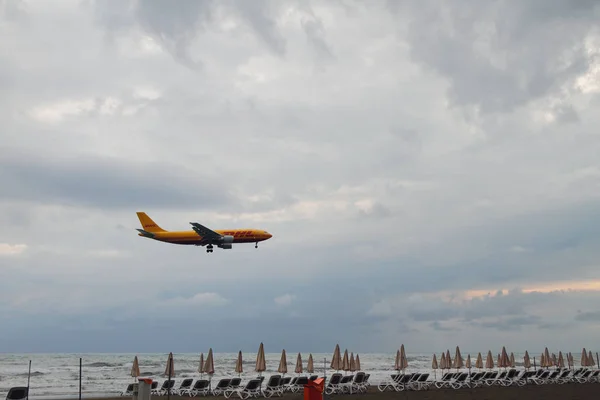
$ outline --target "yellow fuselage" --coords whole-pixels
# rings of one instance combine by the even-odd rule
[[[164,242],[176,244],[189,245],[199,245],[202,241],[202,237],[198,235],[195,231],[192,230],[188,231],[175,231],[153,232],[151,233],[154,235],[153,239]],[[252,243],[264,241],[272,237],[272,235],[262,230],[250,229],[233,229],[231,230],[216,230],[214,231],[220,234],[233,236],[233,243]],[[138,236],[146,236],[139,232]]]

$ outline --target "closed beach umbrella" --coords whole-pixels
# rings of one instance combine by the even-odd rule
[[[241,349],[238,353],[238,356],[236,362],[235,368],[235,372],[239,375],[243,372],[243,362]]]
[[[198,370],[197,370],[201,375],[202,378],[202,374],[205,373],[204,366],[204,356],[202,352],[200,355]]]
[[[400,358],[401,358],[400,354],[400,350],[398,348],[396,355],[394,367],[395,370],[399,370],[401,369],[400,365],[401,363]]]
[[[558,359],[557,364],[557,365],[559,368],[563,368],[565,367],[564,358],[562,352],[563,351],[559,351]]]
[[[287,367],[287,362],[285,349],[283,349],[282,352],[278,369],[278,372],[284,375],[288,372]]]
[[[168,358],[167,363],[164,374],[165,375],[172,378],[173,377],[175,377],[175,373],[174,366],[173,356],[172,352],[170,352]]]
[[[204,368],[204,372],[212,376],[213,375],[215,371],[214,367],[213,352],[212,348],[210,348],[205,362]]]
[[[510,365],[510,360],[508,356],[507,352],[504,346],[503,346],[501,354],[501,364],[497,365],[500,367],[508,368]]]
[[[356,358],[356,371],[361,371],[361,367],[359,355],[357,353]]]
[[[567,355],[567,359],[568,367],[570,370],[574,365],[572,354],[570,351]]]
[[[482,369],[484,366],[481,353],[479,352],[478,351],[477,361],[476,359],[475,367],[479,369]]]
[[[544,353],[543,352],[540,356],[540,367],[542,368],[547,367],[547,363],[545,359]]]
[[[489,350],[486,359],[486,368],[491,369],[495,368],[494,367],[494,362],[493,357],[491,351],[492,350]]]
[[[350,370],[351,372],[355,372],[356,371],[356,367],[355,360],[353,352],[351,352],[350,359]]]
[[[585,348],[583,348],[581,356],[580,365],[583,367],[587,367],[589,363],[588,362],[587,357],[587,353]]]
[[[457,370],[464,367],[464,363],[460,352],[459,346],[456,346],[455,355],[452,367],[457,369]]]
[[[451,369],[452,365],[452,359],[450,354],[449,349],[447,349],[446,354],[446,359],[445,361],[446,369]]]
[[[313,372],[314,374],[314,364],[312,354],[313,353],[309,354],[309,357],[307,365],[307,372],[312,374]]]
[[[302,354],[298,353],[297,358],[295,369],[295,372],[299,374],[300,374],[303,372],[303,368],[301,355]]]
[[[527,371],[528,370],[531,368],[531,364],[530,357],[528,353],[528,351],[525,352],[524,361],[524,367]]]
[[[330,366],[331,369],[338,371],[342,369],[342,364],[341,355],[340,351],[339,344],[336,344],[336,345],[332,358]]]
[[[139,376],[140,376],[140,371],[138,359],[137,354],[134,359],[130,375],[131,376],[135,378]]]
[[[408,367],[407,356],[406,358],[405,348],[403,344],[401,345],[400,354],[400,362],[401,362],[400,366],[402,370],[406,369]]]
[[[431,367],[434,372],[434,377],[436,377],[436,372],[439,366],[438,365],[436,354],[434,352],[433,356],[432,363]]]
[[[465,366],[467,369],[471,369],[472,368],[470,354],[468,354],[465,364]]]
[[[446,360],[445,353],[442,353],[441,357],[440,358],[440,368],[443,372],[444,369],[446,369]]]
[[[259,377],[266,369],[266,363],[264,349],[263,343],[261,341],[257,355],[255,370],[255,371],[259,373]]]
[[[497,367],[500,368],[501,366],[501,357],[500,353],[498,353],[497,358]]]
[[[342,362],[342,369],[346,372],[350,370],[349,357],[347,349],[346,349],[344,353],[343,359]]]
[[[588,353],[587,362],[588,360],[588,366],[593,367],[595,366],[595,361],[592,353],[591,350]]]
[[[515,359],[514,354],[515,353],[511,352],[509,362],[509,364],[511,368],[515,368]]]
[[[552,366],[552,360],[547,347],[546,347],[544,351],[544,360],[547,368],[548,367]]]
[[[555,353],[552,353],[552,364],[553,366],[558,367],[558,361],[557,357]]]

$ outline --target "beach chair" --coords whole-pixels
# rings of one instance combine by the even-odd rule
[[[317,379],[318,379],[318,375],[311,375],[309,378],[309,380],[313,381]]]
[[[516,384],[519,386],[524,386],[529,383],[528,382],[531,377],[535,375],[536,371],[524,371],[521,375],[516,378]]]
[[[409,382],[409,389],[416,390],[427,390],[429,387],[433,382],[434,381],[429,381],[428,379],[430,375],[429,373],[418,374],[420,375],[417,378],[413,379]]]
[[[500,385],[505,386],[512,386],[510,385],[516,384],[516,379],[518,375],[518,371],[515,369],[509,369],[507,373],[499,382]]]
[[[399,376],[398,374],[392,374],[390,379],[384,379],[380,381],[378,385],[378,389],[380,392],[384,392],[390,390],[394,390],[394,383]]]
[[[393,383],[394,387],[393,385],[394,390],[400,392],[400,391],[404,391],[407,387],[407,386],[412,379],[415,374],[413,373],[407,373],[409,374],[404,374],[398,375],[396,379]]]
[[[156,395],[166,395],[170,392],[171,394],[175,394],[174,390],[173,389],[175,384],[175,380],[174,379],[168,380],[169,379],[165,380],[160,388],[156,390]]]
[[[548,378],[551,372],[550,370],[547,370],[539,369],[536,374],[530,378],[530,381],[537,385],[541,385],[547,383],[546,379]]]
[[[231,381],[231,378],[224,378],[220,379],[216,386],[211,390],[212,395],[217,396],[221,395],[229,386]]]
[[[11,387],[8,392],[6,398],[6,400],[24,400],[28,398],[28,387],[19,386],[17,387]]]
[[[128,384],[125,390],[120,393],[120,396],[131,396],[133,395],[133,391],[134,385],[133,383],[129,384]]]
[[[235,378],[231,378],[231,380],[229,384],[228,389],[237,389],[240,387],[242,379],[239,377],[233,377]]]
[[[365,376],[365,380],[364,384],[367,388],[368,389],[371,385],[369,381],[370,375],[371,374],[366,374]]]
[[[354,375],[344,375],[341,380],[340,379],[339,385],[341,388],[342,393],[351,393],[352,384],[354,377]]]
[[[309,382],[309,378],[305,376],[299,376],[295,381],[293,380],[291,384],[290,391],[290,392],[295,393],[300,392],[298,391],[303,390],[304,386],[308,384]]]
[[[554,383],[560,384],[564,384],[569,382],[570,380],[569,375],[570,377],[571,371],[572,370],[566,369],[565,369],[560,372],[560,374],[554,379]]]
[[[154,380],[153,381],[151,385],[151,394],[155,395],[159,395],[158,390],[158,381]]]
[[[177,389],[176,393],[177,393],[181,396],[190,392],[193,386],[192,387],[193,382],[193,378],[187,378],[183,380],[182,381],[179,388]]]
[[[447,372],[442,375],[442,376],[439,381],[434,381],[434,386],[439,389],[446,387],[451,387],[450,383],[455,375],[455,373]]]
[[[343,388],[339,385],[343,377],[341,373],[333,373],[328,383],[326,384],[325,389],[325,393],[329,395],[335,393],[342,393]]]
[[[224,394],[226,398],[230,398],[231,396],[236,395],[242,399],[247,399],[251,397],[255,398],[260,396],[261,390],[262,380],[258,379],[250,379],[244,387],[239,386],[235,388],[229,388],[225,390]]]
[[[450,382],[450,386],[454,389],[459,389],[463,387],[470,387],[470,385],[467,379],[468,377],[468,372],[464,372],[457,375],[456,375],[454,380]]]
[[[201,395],[206,396],[211,393],[210,392],[210,384],[209,380],[205,379],[201,379],[197,380],[188,394],[191,397],[196,397]]]
[[[588,369],[584,371],[581,374],[575,378],[576,382],[579,383],[584,383],[588,382],[589,377],[592,375],[593,370],[589,369]]]
[[[273,396],[273,395],[282,396],[283,394],[280,383],[281,383],[281,375],[271,375],[268,380],[265,388],[262,392],[264,397],[269,398]]]
[[[351,393],[364,393],[368,390],[365,384],[366,377],[366,374],[363,372],[357,372],[354,377],[354,379],[351,383]]]

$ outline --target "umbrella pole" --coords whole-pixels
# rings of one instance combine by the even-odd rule
[[[31,365],[31,360],[29,360],[29,369],[28,373],[27,390],[27,397],[26,395],[27,400],[29,400],[29,393],[30,383]]]
[[[171,359],[169,360],[169,364],[168,385],[168,400],[170,400],[171,390],[171,386],[170,384],[172,372],[171,369]]]
[[[82,392],[82,358],[80,358],[79,375],[79,400],[81,400]]]

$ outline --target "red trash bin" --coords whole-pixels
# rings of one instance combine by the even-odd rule
[[[324,378],[318,378],[313,381],[309,381],[309,383],[304,385],[304,400],[322,400],[322,394],[324,390]]]

